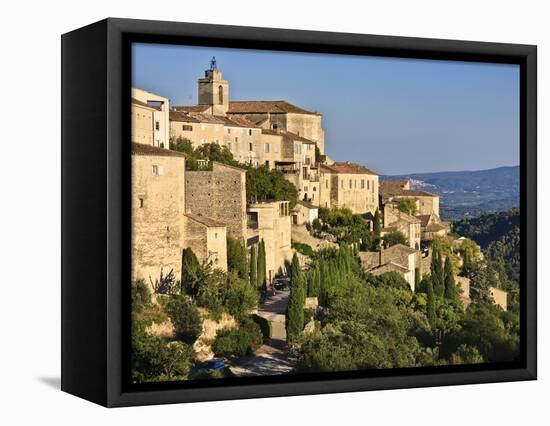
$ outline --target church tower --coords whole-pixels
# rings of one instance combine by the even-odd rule
[[[210,64],[210,69],[205,71],[205,77],[198,80],[198,105],[208,105],[212,107],[212,115],[224,115],[227,113],[229,105],[229,85],[227,80],[223,80],[221,71],[217,69],[216,61],[215,57],[213,57]]]

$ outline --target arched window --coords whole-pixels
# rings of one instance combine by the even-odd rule
[[[218,88],[218,90],[219,104],[223,104],[224,102],[223,86],[221,84]]]

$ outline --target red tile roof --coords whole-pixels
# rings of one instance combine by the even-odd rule
[[[232,114],[247,113],[295,113],[315,115],[321,115],[317,113],[305,110],[286,101],[282,100],[275,101],[233,101],[229,102],[229,108],[228,113]]]
[[[167,149],[156,147],[149,145],[136,143],[132,143],[131,151],[132,155],[139,155],[160,156],[164,156],[179,157],[186,158],[185,154]]]
[[[331,173],[354,174],[361,174],[378,175],[377,173],[365,167],[355,163],[345,162],[336,162],[330,165],[321,165],[321,173]]]
[[[210,108],[210,105],[194,105],[190,106],[174,106],[171,108],[175,111],[190,112],[204,112]]]

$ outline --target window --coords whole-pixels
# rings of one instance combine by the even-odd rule
[[[155,130],[158,131],[160,130],[160,123],[159,121],[155,121]]]
[[[144,198],[139,198],[139,206],[140,208],[144,208]]]
[[[344,189],[344,182],[345,181],[341,180],[341,189]]]
[[[157,165],[153,165],[152,168],[152,173],[159,176],[163,174],[163,171],[162,166]]]
[[[351,190],[352,186],[352,181],[350,178],[349,183],[349,187]]]
[[[253,143],[249,143],[248,145],[248,149],[250,152],[254,151],[254,148]]]
[[[231,142],[230,141],[227,145],[228,150],[230,150],[231,152],[232,146]]]
[[[365,182],[363,178],[361,181],[361,189],[364,189],[365,187]]]
[[[367,190],[371,189],[370,188],[370,180],[368,180],[367,183]]]
[[[252,136],[252,129],[248,129],[248,132],[249,136]]]
[[[329,182],[327,178],[325,181],[325,186],[327,190],[329,186]]]
[[[227,130],[228,135],[229,134],[231,134],[231,130],[229,127]]]
[[[270,145],[269,143],[265,143],[264,146],[264,151],[265,153],[269,153],[270,151]]]
[[[267,159],[265,162],[265,164],[269,169],[269,162]]]
[[[218,98],[219,104],[223,104],[224,103],[224,99],[223,86],[221,85],[219,85],[218,90]]]
[[[304,191],[307,192],[308,190],[308,186],[304,186]]]
[[[234,139],[236,144],[237,142],[238,144],[238,137],[236,137]]]
[[[277,130],[278,127],[277,124],[273,124],[272,127],[273,130]]]

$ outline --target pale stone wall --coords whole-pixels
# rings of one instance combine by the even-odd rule
[[[300,202],[299,201],[293,210],[292,216],[294,225],[303,225],[307,223],[312,223],[318,216],[318,209],[309,207]]]
[[[495,304],[499,306],[505,311],[507,310],[507,292],[503,290],[494,287],[490,287],[489,291],[490,295],[493,300]]]
[[[237,161],[244,164],[251,164],[255,166],[259,165],[259,152],[262,148],[262,136],[260,128],[249,128],[228,126],[226,125],[224,129],[224,134],[223,145],[227,147]]]
[[[378,176],[374,175],[360,174],[326,173],[320,172],[320,187],[319,204],[321,207],[340,208],[348,208],[355,214],[363,214],[369,212],[374,213],[379,206],[378,191]]]
[[[149,284],[149,276],[154,281],[159,278],[161,269],[165,275],[173,269],[176,279],[180,279],[181,261],[181,248],[184,235],[182,229],[182,219],[184,211],[185,198],[184,187],[185,159],[181,157],[132,154],[132,280],[143,279]]]
[[[192,249],[200,262],[211,262],[213,267],[226,271],[227,269],[227,236],[225,226],[218,226],[205,224],[201,220],[190,215],[184,216],[185,232],[184,246]]]
[[[416,200],[417,210],[419,215],[436,214],[439,218],[439,196],[437,195],[430,196],[428,195],[418,196],[420,195],[396,195],[391,197],[392,201],[397,201],[401,199],[411,199]]]
[[[203,144],[210,143],[216,143],[221,145],[225,141],[224,123],[205,123],[187,122],[175,120],[170,120],[170,136],[174,138],[182,137],[191,141],[193,148],[196,148]],[[184,125],[186,129],[191,126],[191,130],[184,130]]]
[[[322,116],[319,114],[310,114],[288,113],[287,116],[286,130],[297,134],[301,136],[316,142],[322,155],[324,153],[324,132],[322,126]]]
[[[153,110],[152,121],[152,129],[153,133],[152,138],[152,142],[153,146],[169,149],[170,128],[169,117],[169,113],[170,107],[168,98],[137,88],[132,88],[131,93],[133,98],[145,103],[152,102],[159,106]],[[144,143],[137,140],[134,141],[138,143]]]
[[[213,162],[212,171],[186,171],[185,184],[185,192],[186,196],[185,211],[194,214],[205,216],[220,222],[227,227],[227,234],[242,241],[246,234],[246,172],[242,169]]]
[[[286,270],[286,264],[290,262],[292,258],[291,239],[291,218],[287,201],[277,202],[255,203],[249,205],[248,210],[249,214],[255,216],[257,223],[257,229],[256,233],[259,240],[264,239],[266,250],[266,262],[267,276],[268,280],[272,280],[278,274]]]
[[[131,109],[131,140],[133,143],[137,143],[149,145],[153,145],[153,118],[154,108],[143,106],[132,102]]]

